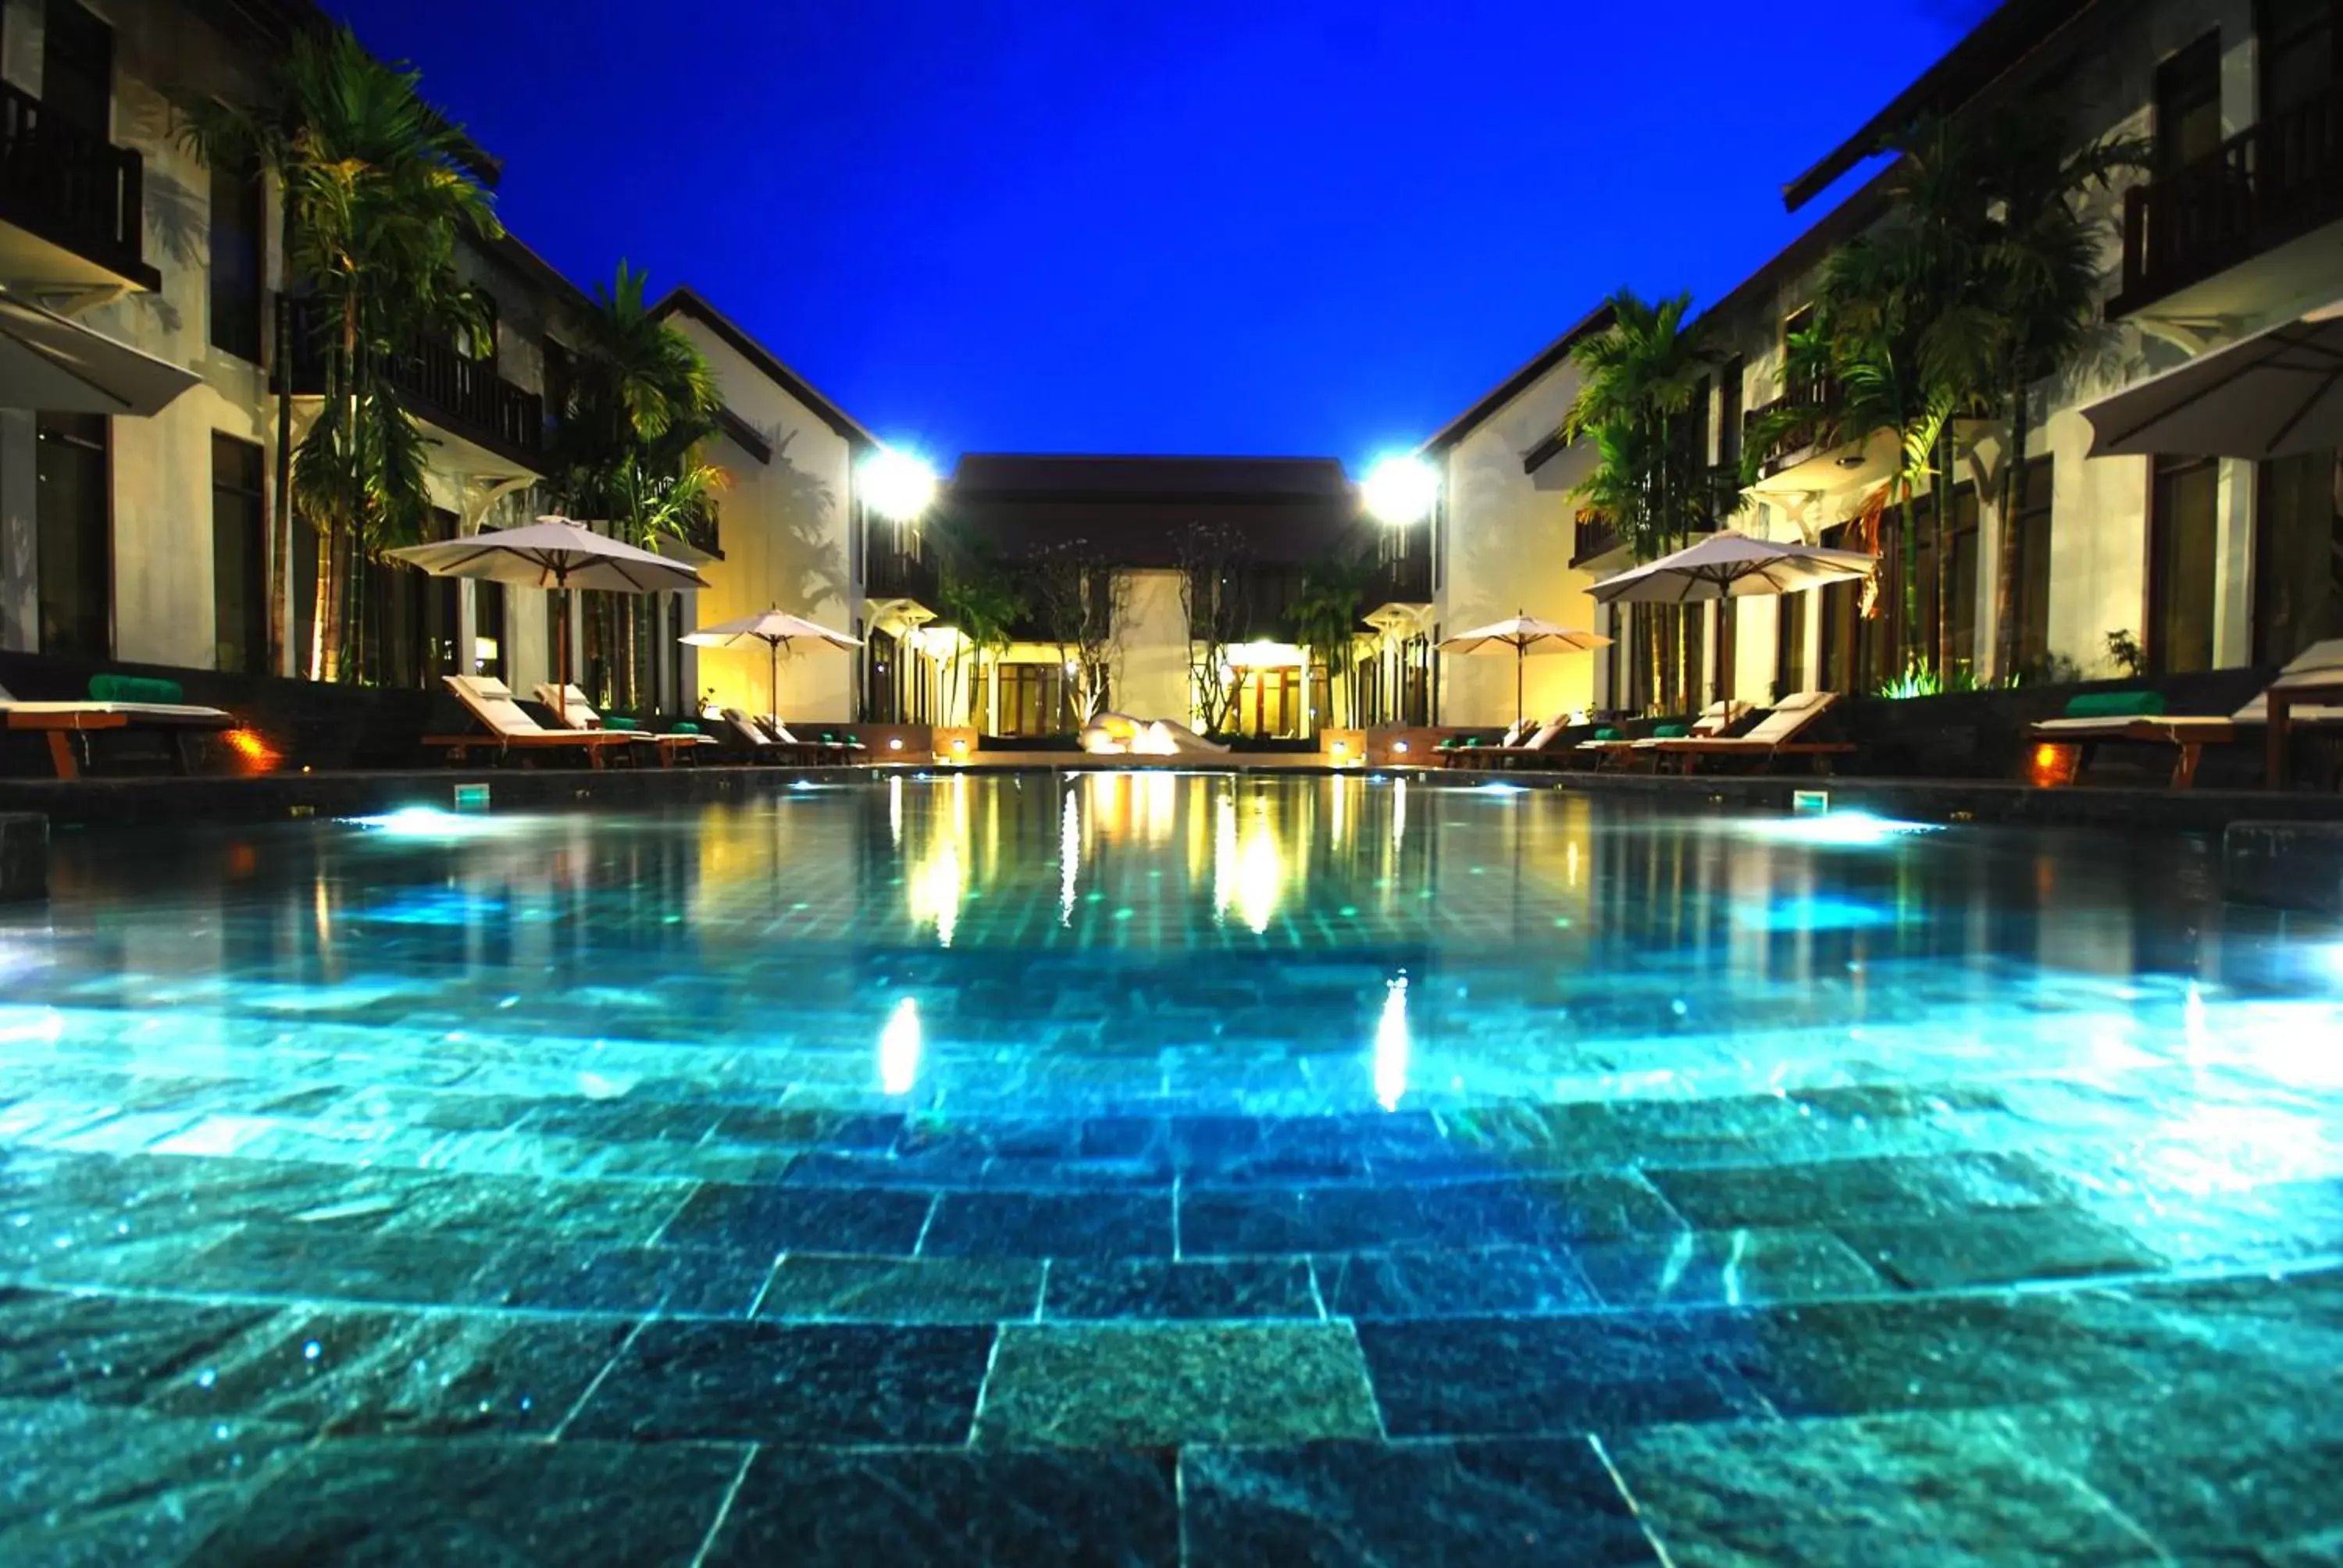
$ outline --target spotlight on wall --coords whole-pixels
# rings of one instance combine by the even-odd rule
[[[1406,755],[1410,750],[1410,743],[1403,739],[1393,741],[1392,749],[1394,754]]]
[[[888,747],[890,751],[900,751],[902,748],[902,739],[899,737],[890,737],[888,743]]]
[[[1387,525],[1401,526],[1420,522],[1432,514],[1441,489],[1439,471],[1422,458],[1408,455],[1390,455],[1375,460],[1362,484],[1362,498],[1368,513]]]

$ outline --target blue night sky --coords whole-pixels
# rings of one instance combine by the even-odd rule
[[[972,449],[1334,455],[1353,467],[1435,429],[1620,285],[1715,298],[1829,205],[1785,216],[1777,192],[1951,45],[1993,0],[1803,0],[1794,9],[1755,0],[1660,0],[1603,8],[1544,0],[1184,0],[1173,5],[996,0],[329,0],[376,52],[421,67],[427,91],[507,164],[498,204],[508,226],[582,285],[608,277],[621,256],[650,270],[655,291],[688,280],[881,437],[949,463]]]

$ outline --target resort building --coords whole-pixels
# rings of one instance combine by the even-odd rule
[[[2079,146],[2106,138],[2137,138],[2146,162],[2087,199],[2104,226],[2103,334],[2076,368],[2036,387],[2018,504],[2017,672],[2040,680],[2122,673],[2110,646],[2137,645],[2144,675],[2279,663],[2343,626],[2333,455],[2264,461],[2093,456],[2087,407],[2129,385],[2343,297],[2343,176],[2330,132],[2343,80],[2343,18],[2330,0],[2017,0],[1993,12],[1962,44],[1785,191],[1800,210],[1858,172],[1891,132],[1930,116],[1956,119],[2054,98]],[[1568,494],[1594,463],[1591,452],[1561,448],[1555,431],[1576,387],[1565,351],[1583,324],[1425,445],[1445,478],[1439,619],[1451,629],[1523,599],[1532,613],[1627,638],[1630,622],[1584,598],[1584,587],[1634,563]],[[1883,176],[1865,185],[1703,316],[1716,368],[1701,397],[1706,458],[1738,463],[1745,432],[1775,430],[1745,504],[1725,526],[1774,538],[1836,544],[1894,467],[1892,443],[1831,447],[1769,416],[1827,405],[1832,387],[1784,384],[1785,339],[1804,323],[1825,256],[1886,213]],[[1697,611],[1683,633],[1702,691],[1759,701],[1811,686],[1868,693],[1897,677],[1926,638],[1892,593],[1865,619],[1852,587]],[[1946,620],[1956,663],[1977,672],[1994,647],[2002,441],[1979,430],[1949,500]],[[1643,666],[1614,654],[1531,661],[1532,709],[1644,709],[1654,701]],[[1512,690],[1483,661],[1447,659],[1443,719],[1493,725],[1512,719]],[[1935,528],[1918,528],[1922,626],[1936,622]],[[1900,529],[1881,529],[1886,577],[1899,573]]]
[[[1065,737],[1098,707],[1260,739],[1306,740],[1326,726],[1385,721],[1428,702],[1423,617],[1432,603],[1423,538],[1384,533],[1363,517],[1358,490],[1335,459],[979,454],[962,457],[928,518],[875,524],[866,578],[865,715],[975,729],[1001,738]],[[1312,577],[1340,575],[1366,618],[1329,635],[1303,629]],[[972,628],[990,578],[1018,602],[1003,622],[984,631]]]
[[[0,297],[45,307],[81,329],[184,370],[193,383],[152,416],[0,410],[0,677],[21,695],[78,696],[91,673],[128,668],[196,678],[206,690],[269,711],[298,699],[238,687],[235,679],[315,674],[318,536],[303,523],[292,528],[285,658],[267,668],[268,536],[278,511],[279,442],[297,444],[318,414],[324,374],[300,298],[285,299],[295,352],[275,365],[275,313],[286,292],[278,191],[256,170],[206,166],[182,132],[190,98],[254,103],[296,32],[330,25],[307,1],[6,0],[0,6]],[[556,615],[568,616],[569,678],[618,709],[680,716],[707,696],[762,710],[768,678],[763,658],[679,645],[695,626],[775,605],[850,630],[860,612],[854,462],[875,440],[696,293],[679,287],[658,306],[708,357],[726,401],[711,460],[728,480],[704,526],[667,548],[702,567],[709,590],[672,596],[566,595],[427,576],[400,563],[368,564],[359,588],[369,685],[429,692],[449,673],[492,674],[524,694],[554,677]],[[524,523],[546,509],[549,449],[596,302],[516,237],[460,242],[457,267],[488,313],[481,331],[407,344],[390,373],[427,445],[432,538]],[[784,712],[849,717],[857,682],[848,658],[791,659],[780,695]],[[280,428],[279,387],[293,394]]]

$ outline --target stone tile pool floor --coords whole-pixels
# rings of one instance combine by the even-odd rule
[[[69,845],[55,906],[0,922],[0,1563],[2326,1563],[2343,1548],[2343,1030],[2323,966],[2335,933],[2209,905],[2185,872],[1995,837],[1893,846],[1864,859],[1715,843],[1710,828],[1537,802],[1494,828],[1470,800],[1416,807],[1420,862],[1393,855],[1387,798],[1353,797],[1375,854],[1345,869],[1320,781],[1276,787],[1287,860],[1247,892],[1241,841],[1225,900],[1160,884],[1217,859],[1182,836],[1119,844],[1092,784],[1081,872],[1109,893],[1092,926],[1066,916],[1057,802],[1029,890],[951,828],[958,928],[940,944],[935,866],[876,792],[817,802],[759,859],[780,809],[385,849],[319,824],[139,864]],[[1472,896],[1505,910],[1502,947],[1429,913]],[[1805,900],[1785,924],[1735,913],[1751,884]],[[1378,916],[1365,936],[1313,933],[1349,906]],[[2133,875],[2168,890],[2163,913],[2117,896]],[[1896,896],[1920,915],[1883,924],[1844,915]]]

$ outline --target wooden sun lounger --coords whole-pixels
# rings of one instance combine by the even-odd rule
[[[698,733],[663,733],[633,729],[608,730],[602,719],[580,689],[572,684],[564,690],[548,682],[533,688],[538,700],[554,712],[558,722],[570,730],[615,734],[628,739],[656,747],[660,767],[673,767],[679,756],[693,756],[700,747],[716,744],[714,738]]]
[[[518,706],[508,688],[491,677],[443,676],[443,681],[488,733],[424,737],[422,743],[428,748],[446,750],[452,761],[464,762],[473,749],[494,750],[500,759],[510,752],[570,751],[583,754],[589,768],[599,769],[613,749],[633,750],[633,736],[624,733],[602,731],[565,731],[546,729]]]
[[[149,729],[169,732],[173,742],[173,754],[182,773],[192,773],[195,762],[188,745],[194,736],[234,728],[237,719],[224,710],[197,705],[96,701],[18,701],[0,687],[0,724],[10,729],[44,733],[55,778],[71,780],[81,777],[87,741],[81,741],[83,754],[77,754],[75,738],[93,731]]]
[[[2025,735],[2030,740],[2092,747],[2101,742],[2126,741],[2174,747],[2173,789],[2192,788],[2206,746],[2237,743],[2247,729],[2259,728],[2264,735],[2266,787],[2284,788],[2288,770],[2288,741],[2293,727],[2343,728],[2343,638],[2318,642],[2289,662],[2269,686],[2229,717],[2144,714],[2053,719],[2029,725]]]
[[[749,749],[755,761],[789,764],[819,763],[827,759],[830,751],[817,743],[799,740],[782,730],[786,739],[775,739],[759,723],[737,709],[722,709],[722,717],[732,729],[738,740]]]
[[[1646,749],[1657,759],[1682,759],[1682,772],[1692,774],[1704,758],[1739,757],[1769,764],[1785,757],[1805,757],[1826,771],[1830,757],[1851,753],[1857,749],[1851,743],[1806,741],[1796,739],[1836,701],[1835,692],[1809,690],[1782,700],[1749,734],[1741,737],[1710,736],[1652,740]]]

